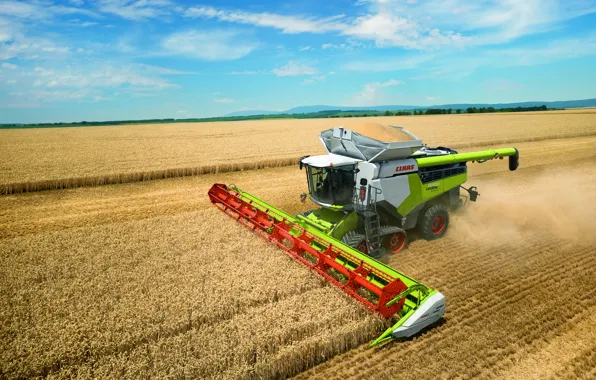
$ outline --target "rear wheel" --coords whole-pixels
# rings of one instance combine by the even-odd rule
[[[445,233],[449,224],[449,216],[447,211],[442,205],[433,205],[426,210],[419,221],[418,228],[420,235],[427,240],[434,240],[442,237]]]

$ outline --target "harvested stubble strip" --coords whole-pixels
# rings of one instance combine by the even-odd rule
[[[0,334],[4,337],[0,343],[0,371],[10,377],[28,377],[46,374],[106,357],[124,355],[146,345],[158,347],[164,339],[175,339],[188,331],[202,331],[214,325],[221,326],[216,336],[200,336],[190,343],[197,352],[207,343],[202,340],[217,341],[221,334],[243,324],[244,315],[254,315],[253,328],[271,325],[268,309],[277,290],[280,314],[286,314],[281,305],[291,305],[304,314],[299,319],[310,323],[306,335],[318,335],[330,330],[332,314],[334,326],[352,326],[332,340],[332,350],[320,349],[327,355],[337,353],[347,340],[345,347],[373,337],[376,322],[360,306],[331,288],[304,267],[287,257],[283,252],[260,239],[216,209],[205,210],[146,220],[36,234],[0,240]],[[222,363],[242,361],[228,345],[210,347]],[[299,322],[284,320],[285,333],[301,326]],[[249,341],[262,338],[244,332],[237,338]],[[304,336],[281,339],[280,347]],[[355,340],[349,331],[366,331]],[[308,358],[309,353],[299,350],[298,357]],[[278,333],[274,341],[284,334]]]
[[[259,169],[279,167],[294,165],[299,162],[299,158],[291,157],[285,158],[262,160],[251,162],[226,163],[211,165],[205,165],[194,167],[170,168],[136,172],[111,174],[94,176],[53,179],[0,184],[0,195],[14,194],[41,191],[105,185],[112,184],[118,184],[172,178],[193,176],[207,174],[214,174]]]

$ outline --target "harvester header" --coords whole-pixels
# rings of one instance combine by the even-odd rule
[[[299,169],[305,169],[311,202],[322,206],[294,217],[233,186],[216,184],[207,192],[211,202],[227,214],[262,237],[271,242],[373,311],[388,319],[394,320],[394,324],[370,345],[375,345],[394,338],[413,336],[424,328],[438,321],[445,311],[445,297],[439,292],[401,273],[378,260],[385,253],[399,253],[408,246],[408,231],[416,229],[422,238],[433,240],[444,236],[449,222],[449,212],[465,205],[467,200],[475,201],[479,195],[475,187],[465,188],[461,186],[467,179],[467,162],[481,162],[509,157],[509,170],[518,169],[519,154],[516,148],[489,150],[471,153],[459,153],[446,147],[428,148],[418,138],[402,128],[389,127],[406,137],[406,141],[383,142],[340,127],[321,132],[320,138],[328,151],[326,155],[301,157]],[[460,188],[468,192],[469,197],[460,195]]]

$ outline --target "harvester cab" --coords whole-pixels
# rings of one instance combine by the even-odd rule
[[[401,251],[407,244],[407,232],[415,228],[427,239],[436,239],[445,234],[449,221],[449,210],[461,206],[460,191],[467,178],[467,162],[474,161],[481,162],[508,156],[510,171],[518,167],[518,151],[514,148],[502,149],[460,154],[450,149],[441,147],[434,149],[424,146],[420,140],[405,130],[393,126],[408,137],[404,142],[382,142],[340,127],[323,131],[320,138],[329,153],[321,156],[303,157],[300,161],[300,168],[306,171],[310,199],[321,207],[295,217],[234,186],[214,184],[208,193],[211,202],[227,214],[260,236],[269,241],[367,307],[394,323],[370,345],[374,346],[395,338],[410,337],[438,321],[445,311],[445,298],[442,294],[375,259],[386,249],[395,253]],[[469,187],[468,192],[472,201],[478,194],[475,187]]]
[[[420,139],[401,127],[393,127],[405,141],[393,142],[382,142],[344,128],[339,127],[321,132],[320,138],[329,154],[318,156],[306,156],[300,159],[300,167],[306,170],[310,199],[322,207],[297,216],[302,221],[330,236],[373,257],[378,257],[386,252],[398,253],[407,246],[408,232],[415,229],[422,238],[432,240],[444,236],[449,224],[449,212],[463,205],[465,200],[476,201],[479,194],[474,186],[467,189],[462,186],[467,181],[467,161],[483,162],[508,156],[510,161],[509,168],[514,171],[518,165],[518,151],[514,148],[492,150],[461,154],[447,147],[430,148],[424,145]],[[462,189],[469,193],[468,197],[460,194]]]

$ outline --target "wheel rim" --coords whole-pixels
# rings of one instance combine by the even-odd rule
[[[389,241],[389,249],[391,253],[395,254],[399,252],[405,247],[406,241],[406,236],[405,232],[398,232],[391,235],[390,234]]]
[[[356,249],[363,253],[367,254],[368,252],[367,243],[366,245],[366,240],[365,240],[361,242],[356,246]]]
[[[436,215],[433,219],[431,223],[431,230],[433,234],[437,235],[441,233],[445,228],[445,216],[441,215]]]

